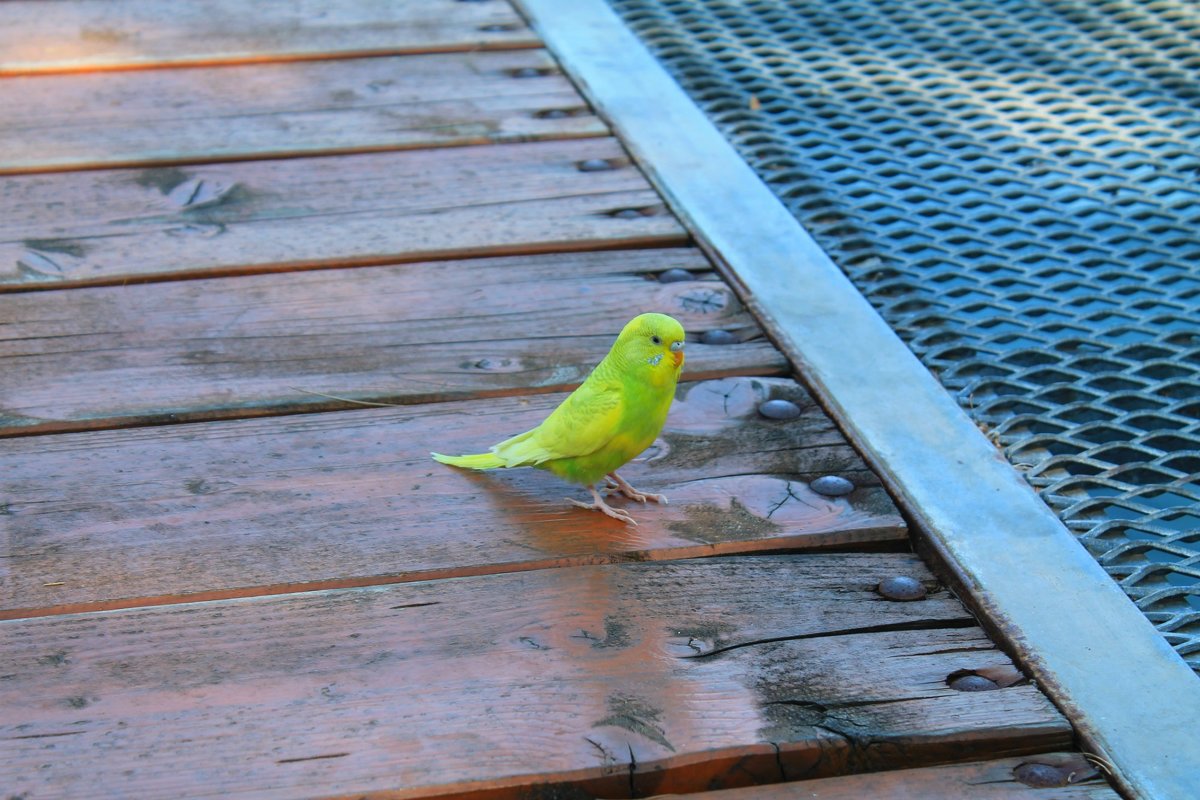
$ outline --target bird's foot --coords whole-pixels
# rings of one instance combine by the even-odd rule
[[[610,490],[608,493],[617,493],[622,494],[628,498],[638,502],[645,503],[648,499],[660,504],[669,504],[665,495],[645,492],[636,489],[616,473],[612,472],[605,477]]]
[[[628,512],[622,509],[613,508],[606,503],[594,487],[588,487],[593,497],[593,502],[589,504],[571,498],[567,498],[570,503],[578,507],[589,510],[597,510],[611,517],[636,527],[637,523]]]

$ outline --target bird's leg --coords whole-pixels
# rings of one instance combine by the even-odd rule
[[[586,487],[591,492],[594,502],[590,504],[579,501],[571,498],[567,498],[569,502],[578,507],[590,510],[597,510],[611,517],[632,525],[636,527],[637,523],[628,513],[622,509],[616,509],[609,506],[603,499],[594,486],[590,485]]]
[[[620,493],[633,500],[644,503],[648,500],[652,500],[657,503],[664,504],[668,503],[666,495],[643,492],[636,489],[614,471],[607,474],[607,477],[611,483],[615,484],[614,488]]]

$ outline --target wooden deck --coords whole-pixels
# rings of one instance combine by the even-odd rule
[[[0,6],[0,797],[41,798],[630,797],[725,790],[710,800],[885,797],[1116,798],[1074,746],[1070,725],[915,555],[894,503],[667,206],[504,0],[293,4],[286,12],[264,4],[12,0]],[[687,369],[665,432],[627,477],[670,496],[671,505],[634,508],[637,528],[565,504],[579,490],[538,471],[470,475],[431,462],[428,451],[470,452],[537,423],[588,372],[628,317],[650,310],[674,314],[688,329]],[[916,579],[926,596],[892,601],[876,588],[894,575]],[[822,496],[807,485],[822,475],[843,475],[857,486],[847,497]],[[795,402],[795,419],[767,419],[757,409],[768,398]]]

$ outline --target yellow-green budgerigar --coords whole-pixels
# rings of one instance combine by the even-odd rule
[[[636,525],[627,511],[607,505],[596,486],[604,478],[606,488],[637,501],[668,502],[663,495],[638,491],[615,472],[655,441],[664,424],[684,361],[685,332],[678,320],[664,314],[645,313],[627,323],[607,355],[578,387],[539,426],[492,446],[487,453],[458,456],[431,454],[436,461],[454,466],[480,470],[500,468],[531,467],[545,469],[569,481],[585,485],[594,499],[591,504],[569,500],[581,508],[598,510],[611,517]]]

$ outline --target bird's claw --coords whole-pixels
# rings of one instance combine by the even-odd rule
[[[661,494],[649,493],[639,491],[631,488],[627,490],[621,487],[610,487],[603,492],[607,496],[620,495],[632,500],[645,504],[648,499],[660,504],[668,504],[666,496]]]
[[[596,502],[591,503],[587,503],[571,498],[567,498],[568,502],[580,508],[588,510],[597,510],[613,518],[637,527],[637,523],[630,514],[622,509],[613,508],[605,503],[597,495]]]
[[[605,477],[607,486],[605,494],[621,494],[630,499],[645,504],[649,499],[657,503],[665,505],[669,503],[665,495],[639,491],[614,472]]]

